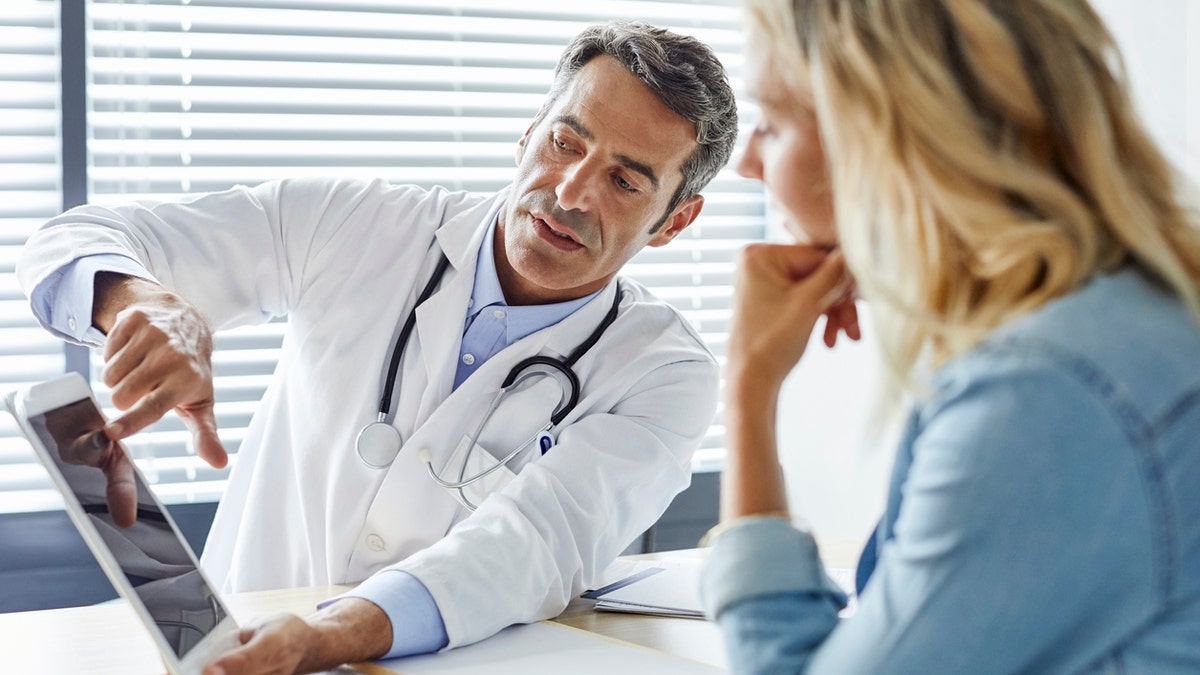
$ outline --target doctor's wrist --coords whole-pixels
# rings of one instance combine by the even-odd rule
[[[133,304],[148,302],[157,302],[169,304],[184,304],[183,299],[156,282],[146,279],[115,272],[100,271],[94,276],[94,285],[92,322],[95,327],[107,335],[112,329],[121,311]]]
[[[377,604],[361,598],[348,597],[339,599],[304,620],[313,628],[312,639],[306,649],[299,668],[299,672],[317,672],[334,668],[342,664],[367,661],[383,657],[392,646],[392,624],[385,612]]]

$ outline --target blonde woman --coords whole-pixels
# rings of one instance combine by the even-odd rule
[[[1183,206],[1172,172],[1135,117],[1112,38],[1085,0],[748,0],[748,87],[763,111],[739,169],[764,182],[786,214],[797,245],[752,245],[741,259],[727,373],[730,452],[723,491],[723,522],[713,541],[702,585],[709,613],[722,625],[733,669],[737,673],[1198,673],[1200,661],[1200,232]],[[869,300],[880,342],[911,407],[897,453],[885,514],[859,565],[859,607],[851,618],[838,619],[845,598],[825,576],[813,536],[790,522],[775,448],[774,425],[779,388],[824,313],[826,342],[858,330],[846,295],[851,277],[859,295]]]

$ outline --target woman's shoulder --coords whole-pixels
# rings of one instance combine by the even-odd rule
[[[935,390],[961,388],[965,382],[1027,376],[1039,372],[1070,380],[1128,414],[1136,416],[1151,424],[1200,392],[1200,324],[1177,297],[1136,268],[1127,267],[1110,274],[1098,275],[1084,286],[995,331],[976,348],[944,366],[935,376]]]

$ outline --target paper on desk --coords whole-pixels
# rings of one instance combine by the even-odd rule
[[[554,623],[542,622],[535,624],[512,626],[481,642],[444,652],[396,659],[366,666],[366,673],[394,672],[403,675],[422,675],[428,673],[455,675],[500,675],[538,673],[570,673],[574,675],[609,675],[620,672],[671,675],[713,675],[724,671],[713,666]]]
[[[695,559],[653,561],[621,580],[610,584],[584,596],[598,601],[594,607],[599,610],[637,613],[689,618],[704,618],[699,593],[699,578],[702,561]]]
[[[689,618],[704,618],[699,591],[702,561],[695,559],[641,561],[637,564],[608,568],[605,575],[606,585],[583,596],[597,601],[594,609],[601,611],[612,611]],[[854,592],[854,570],[849,568],[826,568],[827,575],[850,596],[850,605],[842,612],[843,617],[852,615],[857,607]],[[615,573],[624,573],[625,577],[613,580]]]

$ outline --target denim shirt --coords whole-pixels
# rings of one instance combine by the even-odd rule
[[[1200,673],[1200,326],[1177,300],[1134,268],[1096,278],[1081,289],[995,331],[983,344],[937,371],[930,394],[912,409],[898,451],[885,514],[861,564],[859,607],[852,618],[837,618],[845,597],[826,579],[812,535],[776,518],[744,518],[716,538],[701,580],[707,612],[721,625],[734,673],[829,673],[837,675],[907,673]]]

